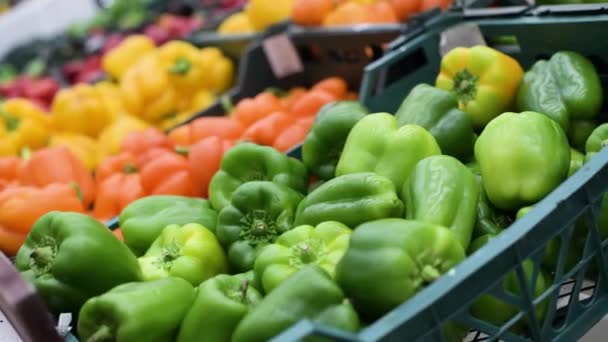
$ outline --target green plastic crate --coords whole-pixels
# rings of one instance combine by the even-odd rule
[[[342,341],[446,341],[441,328],[447,322],[459,323],[472,329],[467,341],[495,340],[514,341],[573,341],[580,337],[608,312],[608,239],[601,242],[597,225],[602,197],[608,190],[608,149],[604,149],[580,170],[540,202],[523,218],[517,221],[495,239],[421,292],[357,334],[350,334],[323,327],[309,321],[303,321],[276,337],[275,341],[291,341],[314,335],[323,336]],[[608,91],[608,46],[605,36],[608,32],[608,7],[602,5],[578,6],[548,6],[533,8],[507,8],[503,10],[467,10],[463,13],[449,13],[433,18],[392,45],[392,51],[367,67],[360,93],[360,100],[373,111],[395,112],[403,99],[415,85],[423,82],[433,84],[439,70],[441,33],[447,28],[464,23],[476,23],[488,42],[499,36],[516,36],[517,44],[494,47],[514,57],[527,69],[539,58],[545,58],[559,50],[568,49],[580,52],[591,58],[597,66],[604,86]],[[469,312],[471,304],[483,294],[490,294],[516,307],[519,311],[509,322],[499,327],[473,317]],[[549,241],[556,237],[562,240],[560,260],[547,290],[535,299],[533,290],[539,273],[543,250]],[[575,223],[579,218],[591,222],[582,257],[571,271],[564,272],[564,263]],[[502,279],[511,272],[516,272],[523,291],[520,297],[502,290]],[[539,322],[535,315],[535,305],[548,300],[548,311],[544,320]],[[518,334],[508,331],[521,318],[527,319],[530,328]],[[521,263],[528,259],[533,261],[534,269],[532,279],[526,279]],[[586,272],[592,264],[597,270],[596,276],[586,280]]]

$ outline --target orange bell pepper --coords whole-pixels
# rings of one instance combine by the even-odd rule
[[[176,146],[186,146],[191,144],[191,127],[189,123],[184,125],[180,126],[173,129],[168,133],[168,137],[171,142]]]
[[[302,96],[299,100],[294,103],[292,110],[293,115],[297,117],[304,117],[314,115],[325,105],[331,102],[334,102],[338,99],[333,95],[327,91],[320,89],[312,90]]]
[[[345,80],[339,77],[330,77],[320,81],[314,85],[310,91],[323,90],[333,95],[337,99],[343,99],[346,95],[348,91],[348,86]]]
[[[282,131],[282,132],[275,140],[272,146],[276,149],[282,152],[285,152],[296,146],[304,141],[308,132],[314,121],[315,116],[310,116],[297,120],[294,124]]]
[[[308,92],[306,88],[300,87],[294,87],[288,91],[288,94],[282,98],[281,97],[281,101],[283,105],[287,111],[291,111],[293,109],[293,105],[304,95]]]
[[[279,111],[284,111],[285,109],[280,99],[270,92],[263,92],[252,98],[247,98],[240,101],[230,116],[238,120],[246,126],[250,125],[262,118],[272,113]]]
[[[99,185],[109,178],[115,174],[126,173],[124,174],[129,174],[137,172],[136,161],[133,155],[127,152],[124,152],[117,155],[108,157],[99,165],[96,171],[95,178],[96,184]]]
[[[121,145],[121,152],[128,152],[135,156],[138,156],[153,148],[160,148],[170,150],[174,149],[173,143],[169,139],[163,132],[156,128],[149,128],[149,129],[129,133],[123,141]]]
[[[154,157],[143,165],[140,170],[142,186],[145,192],[150,195],[157,195],[166,194],[170,195],[193,196],[194,192],[194,188],[192,178],[190,174],[190,166],[187,158],[183,156],[170,151],[156,149],[149,152],[154,152]]]
[[[218,137],[209,137],[195,143],[185,150],[188,159],[193,187],[193,195],[199,197],[208,198],[208,189],[211,179],[217,171],[219,171],[222,158],[225,152],[234,146],[234,141],[230,140],[222,139]]]
[[[242,137],[245,140],[253,142],[262,145],[272,146],[277,137],[287,128],[291,126],[295,122],[295,118],[290,114],[282,112],[275,112],[257,121],[247,128]]]
[[[88,208],[92,203],[95,197],[95,184],[92,176],[82,161],[73,154],[64,146],[58,146],[41,149],[33,153],[29,159],[25,161],[18,171],[18,179],[21,184],[40,187],[54,183],[71,184],[76,183],[82,194],[84,206]]]
[[[40,217],[49,212],[56,210],[61,211],[84,212],[85,210],[75,187],[67,184],[60,184],[54,183],[41,188],[27,186],[10,188],[0,192],[0,250],[9,255],[15,255],[25,239],[31,228]]]
[[[199,141],[212,136],[216,136],[223,139],[234,140],[238,139],[243,134],[245,127],[241,122],[229,117],[202,117],[193,121],[189,124],[190,128],[190,144],[195,143]]]
[[[113,174],[104,180],[98,187],[93,214],[95,218],[104,221],[108,220],[115,216],[119,215],[122,210],[130,203],[146,195],[141,184],[141,176],[135,170],[132,172],[122,172]]]
[[[15,181],[17,178],[18,171],[24,161],[21,158],[13,156],[4,157],[0,158],[0,179],[8,181]]]

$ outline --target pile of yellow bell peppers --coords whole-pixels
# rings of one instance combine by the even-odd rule
[[[108,156],[118,153],[122,141],[130,132],[143,130],[152,126],[164,129],[171,128],[214,103],[216,97],[231,86],[234,76],[234,64],[216,48],[198,48],[183,41],[171,41],[157,48],[148,37],[134,34],[104,56],[102,62],[105,72],[114,79],[92,85],[80,84],[62,90],[55,96],[49,114],[27,99],[11,99],[3,103],[0,109],[0,156],[19,155],[22,151],[60,145],[65,146],[83,161],[89,169],[94,170],[99,162]]]
[[[237,12],[228,17],[222,22],[218,28],[218,34],[224,34],[249,33],[262,31],[272,25],[288,19],[291,13],[294,0],[249,0],[246,4],[243,11]]]

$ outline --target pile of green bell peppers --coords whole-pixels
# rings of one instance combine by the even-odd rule
[[[417,85],[406,95],[396,113],[371,113],[356,101],[338,101],[322,107],[304,141],[301,161],[269,147],[241,141],[224,154],[219,170],[210,182],[208,199],[166,195],[149,196],[131,203],[120,213],[119,222],[125,241],[121,241],[100,223],[85,214],[53,212],[43,216],[33,227],[16,258],[16,268],[39,292],[53,314],[71,312],[76,318],[77,332],[82,341],[266,341],[303,319],[353,333],[389,312],[455,268],[467,257],[483,254],[500,234],[578,170],[608,143],[608,124],[598,124],[597,117],[603,102],[601,85],[593,63],[575,52],[562,51],[534,64],[524,75],[509,107],[519,111],[498,114],[480,129],[464,109],[456,92],[426,84]],[[520,269],[528,282],[535,280],[531,294],[536,297],[548,290],[559,263],[566,273],[579,262],[590,227],[581,219],[573,229],[571,241],[555,237],[544,248],[541,259],[524,259]],[[481,293],[468,309],[472,316],[500,327],[520,310],[488,293]],[[497,283],[497,291],[522,297],[518,275],[513,270]],[[446,341],[462,340],[467,329],[449,320],[442,328]],[[599,237],[608,237],[608,194],[600,206]],[[534,307],[538,321],[543,319],[547,309],[546,300]],[[527,329],[524,318],[510,329],[517,334]]]

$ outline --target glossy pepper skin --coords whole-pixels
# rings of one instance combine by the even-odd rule
[[[28,148],[33,150],[45,147],[48,143],[50,136],[50,120],[47,115],[34,104],[25,99],[15,98],[17,99],[10,99],[3,103],[0,112],[0,156],[7,156],[19,154],[23,148]]]
[[[178,93],[185,95],[195,93],[201,86],[204,81],[205,76],[205,71],[202,66],[203,64],[203,57],[195,46],[183,41],[170,41],[161,46],[158,50],[159,57],[163,68],[162,72],[166,72],[171,84]]]
[[[153,196],[145,197],[129,204],[121,213],[119,217],[120,226],[125,239],[125,243],[134,251],[136,255],[141,255],[149,248],[167,225],[174,224],[181,225],[191,223],[199,223],[215,233],[217,218],[217,213],[211,207],[208,201],[201,199],[178,196],[166,195]]]
[[[452,230],[465,250],[470,243],[475,222],[479,195],[479,187],[473,173],[464,165],[454,157],[444,155],[427,157],[419,162],[414,169],[411,176],[402,189],[406,210],[406,218],[412,220],[418,220],[446,227]]]
[[[195,299],[190,309],[184,318],[177,337],[176,342],[204,342],[208,341],[223,342],[230,342],[234,331],[239,322],[257,305],[262,301],[262,295],[251,285],[250,274],[229,275],[221,274],[207,280],[200,285]]]
[[[475,176],[479,189],[479,197],[477,205],[476,214],[475,226],[474,226],[472,238],[474,239],[487,234],[492,234],[496,235],[509,226],[513,222],[513,218],[507,213],[501,211],[494,207],[494,206],[489,200],[484,190],[481,176],[478,170]]]
[[[36,151],[23,163],[18,172],[18,180],[21,184],[41,187],[52,183],[71,184],[76,184],[82,195],[82,200],[86,208],[91,205],[95,197],[96,189],[94,180],[90,172],[80,160],[64,146],[58,146],[56,147],[49,147]]]
[[[366,108],[357,102],[353,101],[338,101],[338,102],[327,104],[317,113],[315,120],[306,137],[302,147],[302,159],[305,165],[318,177],[323,180],[327,180],[333,178],[335,174],[335,170],[349,133],[356,123],[369,113]]]
[[[392,182],[387,178],[371,172],[362,172],[336,177],[320,185],[305,197],[298,207],[295,221],[295,225],[316,225],[326,221],[337,221],[349,227],[354,227],[365,222],[390,217],[399,217],[403,215],[404,209],[403,203],[399,198]]]
[[[604,123],[595,128],[589,136],[586,141],[585,146],[586,158],[585,156],[586,161],[590,160],[594,155],[602,150],[608,143],[608,123]]]
[[[149,126],[147,123],[134,116],[125,114],[118,117],[101,132],[98,138],[98,156],[100,161],[109,156],[112,156],[118,154],[122,143],[131,132],[137,132],[146,130]]]
[[[36,222],[16,256],[15,265],[25,279],[36,287],[37,291],[45,300],[52,312],[57,313],[66,312],[77,313],[83,303],[90,298],[101,294],[117,285],[141,279],[141,272],[136,258],[123,243],[116,239],[109,229],[96,220],[84,214],[52,211],[43,216]]]
[[[362,119],[354,126],[349,134],[335,172],[337,177],[348,174],[363,172],[374,172],[390,179],[394,184],[396,189],[401,189],[417,162],[431,155],[439,155],[441,151],[435,139],[427,130],[417,125],[407,125],[400,127],[394,116],[387,113],[377,113],[368,115]]]
[[[171,277],[154,281],[144,282],[132,282],[120,285],[97,297],[92,298],[85,303],[80,312],[80,318],[78,324],[78,335],[84,341],[114,341],[118,342],[139,341],[160,342],[173,340],[179,328],[182,319],[188,311],[195,297],[195,290],[190,283],[180,278]]]
[[[246,342],[267,341],[302,319],[309,319],[326,326],[353,332],[359,330],[359,321],[358,316],[340,288],[336,285],[328,274],[316,265],[309,265],[299,270],[268,295],[246,315],[238,325],[231,340],[237,342]]]
[[[130,67],[138,61],[143,56],[154,51],[156,47],[153,40],[144,35],[130,35],[117,46],[106,53],[102,58],[102,64],[104,71],[117,80],[120,80]]]
[[[28,234],[38,219],[50,211],[62,211],[79,212],[84,213],[85,209],[81,200],[75,187],[71,185],[54,183],[43,187],[34,187],[26,186],[10,187],[0,192],[0,251],[10,256],[15,255],[25,240]]]
[[[95,139],[104,128],[112,122],[117,114],[122,110],[122,104],[115,98],[108,98],[104,93],[100,85],[79,84],[71,88],[61,90],[54,98],[51,109],[54,129],[61,131],[85,134]]]
[[[595,128],[599,125],[595,121],[587,120],[571,120],[568,128],[567,135],[571,146],[577,149],[584,150],[586,141]]]
[[[264,247],[255,260],[254,266],[256,286],[268,294],[299,269],[311,264],[319,265],[333,278],[335,274],[335,267],[347,250],[351,233],[350,228],[338,222],[328,221],[320,224],[315,227],[307,225],[297,227],[282,234],[274,243]]]
[[[367,222],[355,228],[352,235],[349,248],[337,266],[336,275],[338,283],[348,297],[352,299],[355,307],[361,315],[371,318],[377,318],[399,305],[466,258],[465,251],[455,235],[449,229],[429,223],[393,218]],[[383,279],[380,284],[377,279]]]
[[[458,47],[453,49],[444,56],[441,61],[440,72],[436,80],[436,87],[452,92],[457,96],[459,108],[470,115],[475,128],[479,130],[495,117],[511,108],[514,103],[519,84],[523,76],[523,70],[516,60],[497,50],[484,46],[475,46],[470,48]]]
[[[395,115],[399,125],[413,124],[422,126],[430,132],[436,140],[443,154],[452,156],[464,162],[468,160],[473,154],[474,136],[472,121],[469,115],[459,109],[456,94],[425,84],[420,84],[412,89],[401,105]]]
[[[475,317],[500,327],[520,312],[520,309],[497,298],[488,294],[484,294],[477,299],[471,306],[471,314]],[[504,291],[518,297],[523,296],[516,270],[512,271],[503,278],[502,283],[502,287]],[[546,291],[550,281],[541,269],[538,273],[535,283],[533,296],[536,298]],[[494,235],[486,235],[480,237],[471,243],[470,250],[471,254],[480,249],[495,237]],[[521,264],[528,284],[533,281],[534,271],[534,264],[531,259],[527,259]],[[535,306],[536,315],[537,319],[542,323],[546,312],[548,302],[546,300]],[[529,317],[525,316],[512,329],[517,332],[522,331]]]
[[[569,51],[561,51],[552,55],[551,59],[537,61],[524,76],[517,95],[517,106],[519,111],[535,111],[546,115],[560,124],[563,130],[568,131],[570,120],[589,120],[594,118],[598,113],[602,105],[603,97],[601,83],[595,67],[587,58],[575,52]]]
[[[475,157],[479,164],[485,190],[488,197],[495,206],[504,210],[513,210],[537,202],[559,185],[567,177],[570,160],[570,149],[565,133],[557,123],[542,114],[534,112],[523,112],[521,113],[504,113],[488,124],[477,140],[475,146]]]
[[[212,178],[209,187],[210,200],[214,208],[219,211],[230,203],[232,194],[241,184],[250,181],[270,181],[287,186],[299,192],[305,193],[308,183],[308,177],[305,165],[298,160],[287,156],[272,148],[251,143],[241,143],[226,152],[221,162],[220,169]]]
[[[196,223],[183,225],[170,224],[162,230],[161,234],[154,242],[143,256],[139,258],[139,263],[142,270],[143,279],[147,281],[170,277],[180,277],[190,282],[193,286],[197,286],[204,281],[218,274],[227,272],[227,261],[223,250],[215,236],[208,228]]]
[[[232,197],[231,204],[223,208],[218,215],[217,234],[219,240],[227,249],[229,263],[236,272],[245,272],[253,269],[254,261],[262,247],[275,241],[278,236],[294,227],[293,224],[296,208],[304,196],[287,186],[268,181],[252,181],[243,184],[236,189]]]

